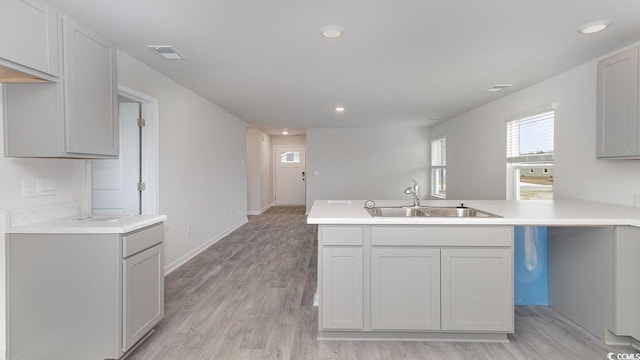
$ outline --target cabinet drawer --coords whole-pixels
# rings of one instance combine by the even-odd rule
[[[343,246],[359,246],[364,244],[364,231],[363,227],[357,226],[323,226],[320,228],[322,244],[324,246],[330,245],[335,246],[345,245]]]
[[[457,226],[453,227],[449,226],[380,226],[371,228],[371,241],[372,245],[396,245],[419,246],[483,246],[510,247],[513,243],[513,228],[508,226]]]
[[[123,237],[123,257],[128,257],[148,248],[163,241],[164,229],[164,224],[154,225],[154,226],[142,229],[132,233],[125,234]]]

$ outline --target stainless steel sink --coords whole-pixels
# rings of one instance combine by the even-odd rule
[[[430,216],[425,210],[425,208],[407,207],[374,207],[372,208],[366,208],[370,215],[376,217],[425,217]]]
[[[409,206],[403,207],[377,207],[365,208],[371,216],[376,217],[472,217],[479,218],[500,217],[500,216],[472,208],[466,207],[435,207],[421,206],[419,207]]]
[[[426,210],[430,216],[435,217],[499,217],[499,216],[489,213],[472,208],[464,207],[431,207]]]

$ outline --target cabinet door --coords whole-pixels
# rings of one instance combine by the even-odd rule
[[[0,52],[0,58],[4,59],[23,66],[56,76],[58,72],[57,11],[40,0],[1,0],[0,5]]]
[[[638,78],[638,51],[638,47],[601,61],[598,65],[597,127],[597,157],[621,157],[638,155]]]
[[[118,155],[119,140],[118,134],[117,101],[116,55],[114,44],[67,17],[62,16],[64,44],[66,152],[75,154]]]
[[[164,287],[163,244],[159,244],[128,258],[123,261],[123,352],[127,350],[144,336],[164,315]]]
[[[363,326],[363,247],[358,247],[338,246],[334,247],[322,247],[321,252],[321,278],[320,329],[346,329],[361,330]]]
[[[372,259],[371,264],[372,278],[371,289],[372,329],[381,330],[440,330],[440,250],[427,248],[409,248],[373,247],[371,255]]]
[[[479,331],[502,331],[509,332],[513,331],[513,318],[514,314],[513,297],[513,270],[511,249],[502,248],[488,249],[464,248],[441,249],[441,272],[442,330]]]

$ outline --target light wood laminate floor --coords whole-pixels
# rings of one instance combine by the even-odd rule
[[[621,353],[637,353],[631,347],[610,347],[548,307],[516,307],[515,330],[508,344],[430,342],[317,341],[317,308],[312,306],[316,282],[317,248],[316,227],[305,223],[304,207],[273,207],[260,216],[249,216],[249,222],[166,277],[166,315],[157,327],[157,331],[130,356],[131,360],[155,360],[300,359],[387,359],[391,360],[400,359],[485,359],[489,360],[512,359],[605,360],[608,352]]]

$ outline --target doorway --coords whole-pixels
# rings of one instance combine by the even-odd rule
[[[278,145],[274,147],[274,165],[275,169],[274,174],[274,203],[277,205],[305,205],[306,189],[306,146],[282,146]]]
[[[88,174],[90,187],[89,207],[91,214],[106,215],[158,214],[157,160],[158,147],[157,134],[157,100],[125,87],[119,86],[120,155],[118,159],[98,160],[89,161]]]

